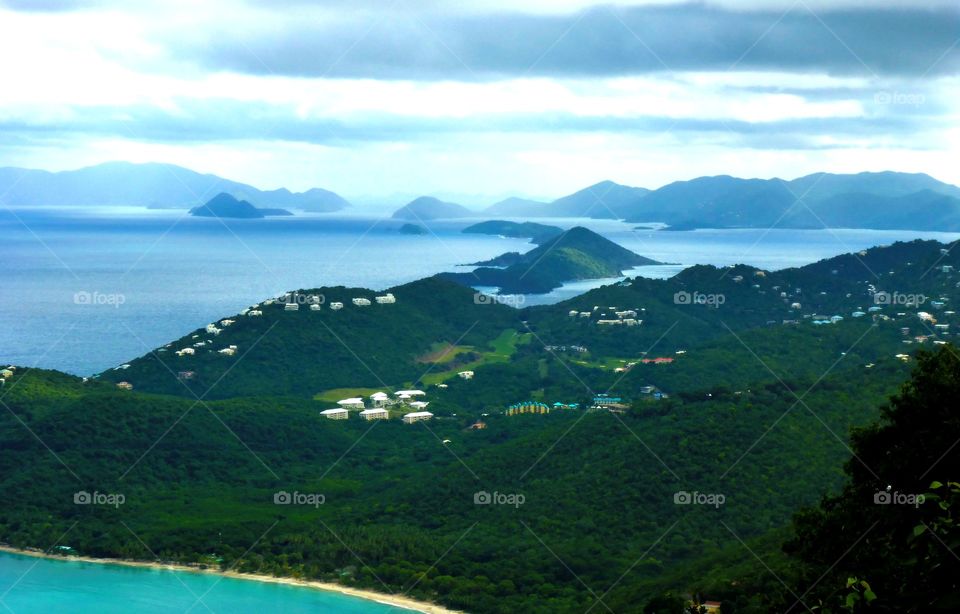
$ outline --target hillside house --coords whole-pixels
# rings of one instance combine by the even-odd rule
[[[426,396],[426,393],[420,390],[400,390],[395,393],[396,397],[402,398],[406,397],[407,398],[421,396]]]
[[[249,317],[262,316],[262,311],[258,310],[250,310],[246,315]]]
[[[388,419],[389,415],[387,410],[382,408],[372,408],[361,411],[359,415],[363,419],[368,421],[377,420]]]
[[[341,408],[346,409],[360,409],[358,410],[366,409],[362,398],[357,397],[355,398],[349,398],[338,401],[337,403]]]
[[[467,380],[473,379],[474,375],[474,371],[462,371],[458,373],[458,377],[462,379]]]
[[[403,416],[402,421],[407,424],[411,424],[416,422],[429,420],[433,418],[433,414],[429,412],[424,411],[415,412],[409,413]]]
[[[195,355],[195,349],[190,347],[186,348],[184,348],[174,353],[178,356],[191,355]]]
[[[125,381],[121,381],[116,384],[116,387],[125,390],[132,390],[134,386],[130,383]]]
[[[387,294],[375,297],[376,302],[379,304],[392,304],[396,303],[396,299],[392,293],[387,293]]]
[[[370,300],[365,298],[353,298],[352,303],[356,306],[369,306],[372,304]]]
[[[284,304],[284,311],[299,311],[299,304],[295,302],[289,302]]]
[[[223,354],[227,356],[231,356],[235,355],[236,351],[236,347],[228,347],[222,349],[218,351],[218,353]]]
[[[178,374],[178,379],[183,380],[191,380],[195,378],[196,374],[194,371],[179,371]]]
[[[335,420],[344,420],[348,419],[349,415],[348,410],[341,408],[334,408],[321,411],[320,414],[328,419]]]
[[[213,324],[208,324],[205,329],[206,332],[210,334],[218,335],[222,331]]]
[[[478,421],[473,424],[469,426],[469,430],[483,430],[487,428],[487,426],[485,422],[481,421]]]
[[[571,317],[575,317],[580,313],[576,310],[571,310],[568,312],[568,316]]]
[[[371,398],[372,407],[377,408],[381,408],[389,403],[389,397],[386,393],[382,392],[376,392],[369,396],[370,400]]]
[[[422,410],[426,408],[429,404],[429,402],[419,401],[415,401],[408,404],[410,407],[418,410]]]
[[[342,302],[332,302],[330,305],[330,309],[334,311],[337,311],[343,309],[344,305]]]
[[[229,319],[225,319],[220,321],[221,326],[226,327],[231,325],[236,321]]]

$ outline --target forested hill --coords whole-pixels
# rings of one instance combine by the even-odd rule
[[[211,398],[285,394],[311,396],[329,389],[400,387],[435,383],[471,366],[505,368],[491,364],[530,351],[517,344],[523,334],[533,347],[582,345],[598,356],[637,357],[650,351],[664,355],[722,344],[710,350],[716,361],[698,368],[708,382],[729,371],[732,357],[746,357],[745,370],[734,379],[740,383],[765,374],[730,332],[757,331],[753,334],[777,344],[788,337],[799,343],[818,338],[852,341],[832,329],[855,330],[878,323],[876,333],[861,343],[883,342],[893,356],[905,341],[948,339],[960,323],[951,306],[959,300],[960,250],[932,241],[914,241],[831,258],[800,268],[769,272],[742,265],[728,268],[694,266],[667,280],[637,278],[599,288],[558,304],[517,310],[439,276],[392,288],[396,303],[378,304],[378,293],[356,288],[326,288],[296,291],[289,297],[211,323],[216,333],[201,329],[100,376],[112,382],[128,381],[138,390],[191,396],[208,390]],[[689,373],[688,367],[662,366],[655,377]],[[323,301],[314,311],[309,302],[314,295]],[[370,300],[370,306],[353,305],[353,298]],[[297,311],[288,311],[284,299],[297,303]],[[931,313],[930,319],[921,319],[919,312]],[[235,353],[220,353],[236,345]]]
[[[327,389],[346,387],[382,387],[415,383],[430,365],[420,359],[449,344],[484,345],[517,323],[516,311],[477,294],[471,289],[434,277],[379,292],[357,288],[335,287],[297,290],[285,296],[266,300],[239,314],[225,317],[130,362],[128,367],[106,371],[101,377],[110,381],[130,381],[139,390],[191,396],[209,390],[210,397],[292,394],[306,397]],[[379,304],[377,297],[393,295],[395,302]],[[353,299],[370,303],[355,305]],[[234,352],[221,352],[235,346]]]
[[[615,277],[621,275],[623,271],[639,266],[662,264],[656,261],[634,253],[590,230],[582,227],[575,227],[553,236],[541,239],[539,246],[524,254],[509,253],[484,264],[491,265],[505,265],[504,268],[479,267],[470,273],[453,273],[443,275],[464,284],[475,286],[495,286],[503,293],[544,293],[561,286],[566,281]]]

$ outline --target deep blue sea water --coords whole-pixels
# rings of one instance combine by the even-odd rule
[[[89,211],[82,215],[66,210],[0,210],[0,363],[53,368],[85,376],[113,367],[262,299],[293,289],[338,285],[383,289],[510,251],[528,251],[532,246],[525,240],[462,234],[459,230],[476,220],[430,223],[431,233],[419,236],[400,235],[398,220],[325,216],[225,221],[187,217],[180,212],[131,209]],[[857,230],[732,230],[677,232],[642,230],[616,221],[540,220],[566,227],[581,223],[640,254],[680,266],[646,267],[630,273],[667,278],[687,265],[701,263],[723,265],[742,262],[769,269],[801,265],[841,253],[918,236],[952,241],[956,234]],[[525,305],[559,301],[615,279],[572,283],[547,295],[525,297]]]
[[[43,559],[0,552],[0,600],[5,610],[17,613],[44,613],[57,612],[110,614],[192,612],[282,612],[286,614],[327,612],[338,614],[367,614],[408,613],[412,611],[333,592],[302,587],[221,577],[209,574]]]

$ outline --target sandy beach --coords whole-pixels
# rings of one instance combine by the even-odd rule
[[[250,581],[254,581],[305,587],[347,595],[383,604],[426,614],[463,614],[456,611],[412,598],[373,591],[342,586],[337,584],[317,581],[310,581],[257,574],[251,574],[228,571],[224,572],[213,569],[202,569],[181,565],[132,560],[99,558],[71,555],[53,555],[37,549],[20,549],[0,544],[0,552],[23,555],[54,560],[114,565],[183,572],[207,574]]]

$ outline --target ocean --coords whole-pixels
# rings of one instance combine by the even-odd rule
[[[190,612],[283,612],[287,614],[325,612],[340,614],[378,614],[410,612],[409,610],[334,592],[296,586],[223,577],[217,575],[104,564],[44,559],[0,552],[0,586],[3,592],[0,602],[9,611],[18,613],[43,612],[58,612],[108,614]]]
[[[132,208],[92,210],[0,210],[0,289],[0,363],[60,370],[79,375],[90,375],[118,365],[219,318],[235,314],[245,306],[293,289],[340,285],[380,290],[445,271],[468,270],[460,265],[493,257],[507,251],[526,251],[534,247],[525,240],[460,233],[463,227],[480,220],[430,222],[428,235],[404,235],[397,232],[402,222],[385,218],[346,217],[341,214],[226,221],[188,217],[178,211],[154,211]],[[582,224],[638,253],[674,265],[639,268],[627,274],[665,278],[692,264],[728,265],[741,262],[768,269],[798,266],[838,254],[917,237],[954,241],[960,234],[901,231],[843,230],[707,230],[687,232],[653,231],[615,221],[555,219],[538,221],[565,227]],[[522,305],[558,302],[619,278],[572,283],[545,295],[523,297]]]

